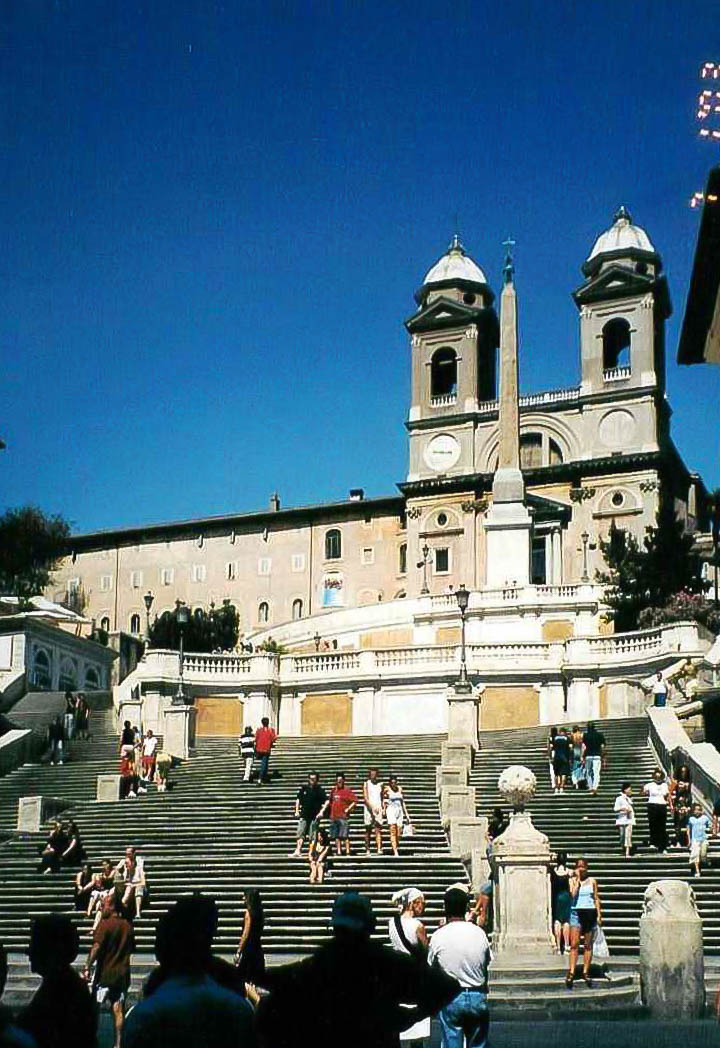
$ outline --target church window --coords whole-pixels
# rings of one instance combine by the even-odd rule
[[[449,560],[450,562],[449,549],[446,547],[439,547],[434,549],[434,565],[436,574],[445,574],[449,572]]]
[[[399,548],[398,561],[398,570],[399,574],[407,574],[407,543],[402,543]]]
[[[605,372],[630,366],[630,354],[631,334],[629,322],[622,318],[614,318],[606,323],[602,330],[603,352],[603,368]]]
[[[339,529],[329,529],[325,535],[325,560],[340,559],[342,555],[342,550],[341,533]]]
[[[612,505],[618,508],[622,506],[625,500],[624,495],[621,491],[615,491],[611,497]]]
[[[520,463],[521,469],[532,469],[543,465],[542,444],[542,436],[538,433],[528,433],[520,435]]]
[[[303,602],[300,598],[293,600],[292,607],[292,619],[297,620],[301,619],[303,615]]]
[[[555,465],[563,463],[563,457],[562,452],[558,444],[554,440],[549,439],[548,443],[549,465]]]
[[[442,397],[457,394],[457,356],[454,350],[450,348],[441,348],[434,353],[431,362],[431,397]]]
[[[440,527],[445,527],[448,521],[447,514],[443,512],[439,512],[437,519],[437,525]]]
[[[532,542],[531,557],[531,582],[534,584],[545,584],[547,580],[546,563],[546,541],[545,536],[538,536],[533,538]]]
[[[259,604],[258,609],[258,623],[263,624],[268,623],[269,619],[270,610],[268,602],[263,601]]]
[[[140,633],[141,625],[141,621],[139,613],[133,613],[130,617],[130,621],[129,625],[130,633],[137,635]]]
[[[110,619],[107,615],[101,618],[100,625],[101,630],[107,633],[110,631]]]

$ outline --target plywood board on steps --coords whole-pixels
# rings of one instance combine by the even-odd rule
[[[316,735],[323,736],[348,735],[352,730],[352,702],[348,693],[327,693],[323,694],[307,694],[302,703],[301,728],[303,737]]]
[[[212,736],[237,737],[242,734],[244,726],[243,721],[243,702],[234,697],[223,696],[203,696],[195,699],[195,706],[197,710],[196,729],[196,736]]]
[[[479,709],[479,730],[493,730],[509,728],[521,728],[535,726],[539,724],[539,694],[534,687],[508,686],[488,686],[482,691]]]

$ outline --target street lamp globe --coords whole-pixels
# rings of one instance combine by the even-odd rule
[[[152,605],[154,601],[154,596],[152,592],[148,591],[144,596],[144,602],[146,610],[149,616]]]
[[[188,624],[189,620],[189,609],[186,604],[177,599],[176,604],[176,616],[178,625],[182,628]]]
[[[467,588],[461,583],[459,587],[455,590],[455,595],[459,610],[463,613],[468,609],[469,599],[470,594]]]

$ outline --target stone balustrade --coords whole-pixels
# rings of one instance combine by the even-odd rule
[[[650,744],[665,771],[670,773],[680,765],[686,764],[690,769],[694,791],[709,805],[713,805],[720,797],[720,753],[711,743],[695,743],[689,738],[675,712],[671,707],[651,707],[647,711]]]

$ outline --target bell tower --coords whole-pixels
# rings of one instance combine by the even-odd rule
[[[473,429],[473,417],[481,402],[495,399],[497,392],[496,364],[498,340],[498,321],[493,305],[494,296],[480,267],[468,256],[456,234],[446,254],[432,266],[415,296],[419,310],[404,323],[411,337],[412,374],[410,410],[407,425],[410,435],[410,463],[408,480],[475,473]]]

